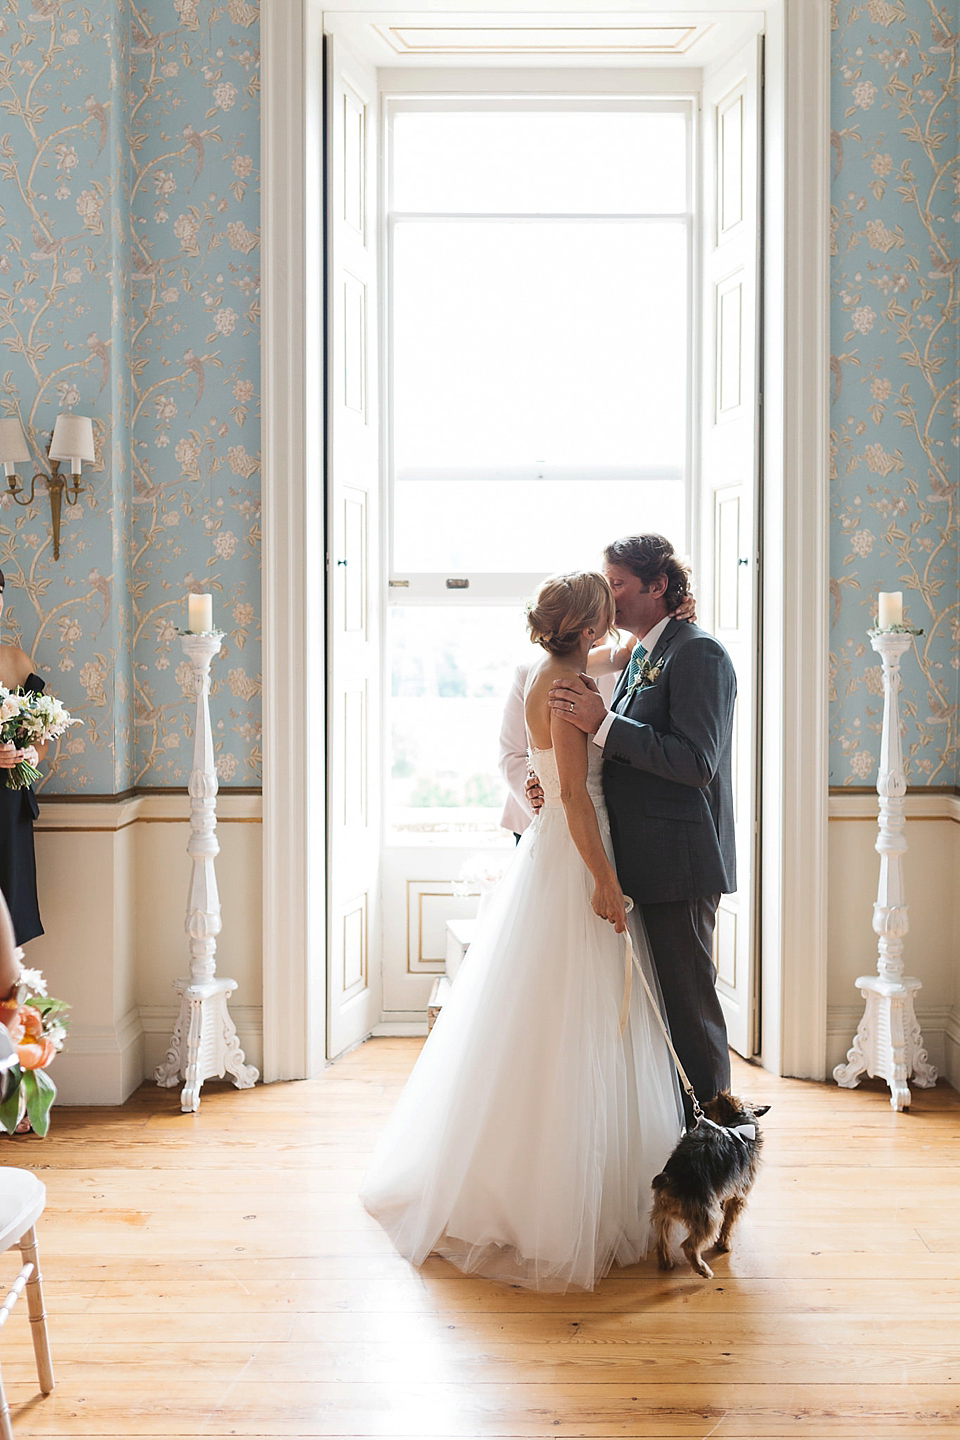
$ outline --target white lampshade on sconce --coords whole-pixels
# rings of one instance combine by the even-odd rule
[[[15,463],[32,458],[19,417],[0,418],[0,456],[8,481],[8,492],[17,504],[27,506],[33,503],[37,482],[45,482],[50,501],[54,560],[59,558],[61,509],[64,496],[68,505],[76,505],[83,487],[79,482],[83,462],[92,463],[96,458],[92,419],[64,412],[57,417],[49,449],[50,474],[34,474],[28,496],[16,479]],[[70,485],[59,473],[61,463],[68,464],[72,481]]]
[[[5,474],[9,477],[15,474],[15,467],[18,462],[30,461],[31,457],[27,441],[19,417],[0,417],[0,461],[3,465]]]
[[[80,475],[82,461],[94,462],[95,454],[92,420],[88,417],[65,413],[57,416],[49,450],[49,459],[61,462],[69,461],[72,475]]]

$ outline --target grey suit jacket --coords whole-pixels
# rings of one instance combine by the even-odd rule
[[[696,626],[671,619],[650,657],[651,667],[663,664],[655,683],[626,697],[626,673],[614,693],[613,708],[618,713],[605,740],[603,782],[621,888],[639,904],[684,900],[736,890],[736,878],[731,769],[732,732],[736,682],[732,661],[720,642]]]

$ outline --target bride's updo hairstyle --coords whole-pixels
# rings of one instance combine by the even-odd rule
[[[598,629],[598,640],[614,627],[615,604],[611,590],[604,577],[597,572],[572,572],[567,574],[552,576],[542,582],[527,613],[527,622],[531,641],[540,645],[550,654],[560,657],[573,653],[580,643],[583,630],[595,623]]]

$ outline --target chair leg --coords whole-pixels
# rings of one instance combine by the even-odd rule
[[[2,1380],[2,1373],[0,1373],[0,1440],[15,1440],[14,1433],[12,1427],[10,1411]]]
[[[50,1394],[55,1384],[47,1330],[40,1269],[39,1265],[35,1227],[31,1227],[21,1239],[19,1246],[24,1263],[32,1263],[34,1267],[33,1273],[26,1287],[28,1308],[40,1387],[43,1394]],[[0,1440],[8,1439],[0,1428]]]

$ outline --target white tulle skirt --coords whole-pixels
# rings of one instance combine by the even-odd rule
[[[431,1034],[376,1147],[360,1195],[405,1258],[417,1265],[434,1251],[466,1272],[544,1290],[591,1289],[613,1264],[631,1265],[647,1253],[650,1180],[662,1167],[682,1131],[682,1113],[675,1070],[641,985],[633,984],[627,1027],[621,1037],[619,1020],[624,988],[624,939],[591,910],[592,881],[569,835],[562,807],[550,805],[523,837],[510,868],[497,888]],[[643,922],[630,916],[634,945],[652,985],[653,975]]]

